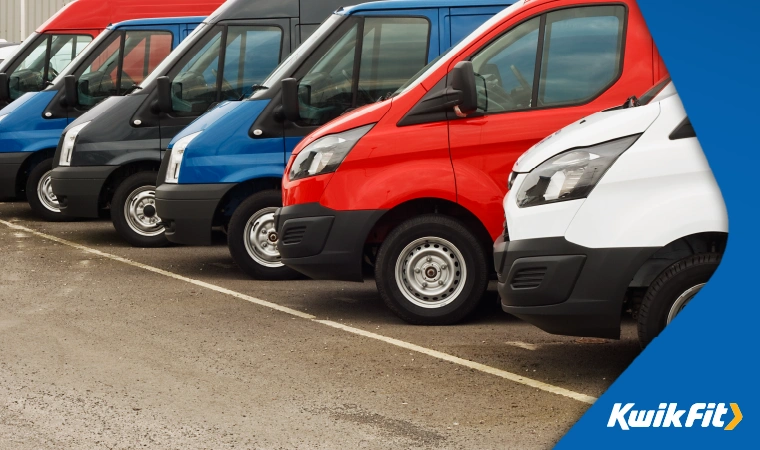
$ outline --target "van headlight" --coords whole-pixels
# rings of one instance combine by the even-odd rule
[[[614,162],[639,139],[640,134],[607,142],[590,147],[569,150],[546,161],[529,173],[519,188],[516,199],[519,207],[523,208],[558,202],[582,199],[588,196]]]
[[[337,169],[354,146],[373,128],[374,124],[368,125],[336,134],[328,135],[316,140],[303,149],[297,156],[292,166],[289,176],[290,181],[333,172]]]
[[[75,145],[79,134],[85,127],[92,122],[86,122],[71,128],[64,136],[60,158],[59,165],[67,167],[71,165],[71,162]]]
[[[165,178],[165,182],[174,184],[178,183],[178,179],[180,174],[181,166],[185,152],[190,143],[203,132],[197,132],[184,137],[178,140],[174,145],[171,150],[169,163]]]

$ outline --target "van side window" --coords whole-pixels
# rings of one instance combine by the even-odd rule
[[[514,28],[492,42],[472,58],[479,98],[479,109],[487,114],[538,108],[566,106],[586,103],[603,92],[620,76],[622,70],[623,42],[626,8],[617,6],[591,6],[563,9],[530,19]]]
[[[493,42],[472,59],[474,69],[476,73],[476,83],[478,90],[479,108],[487,113],[494,113],[527,109],[531,107],[532,99],[534,95],[534,77],[539,38],[540,18],[537,17],[521,24]]]
[[[538,107],[555,106],[584,103],[596,97],[618,78],[622,70],[621,65],[625,16],[625,8],[621,6],[597,6],[566,9],[547,14],[538,98]]]
[[[430,22],[424,18],[368,17],[349,28],[324,54],[299,81],[299,91],[301,126],[320,126],[339,116],[348,110],[374,102],[384,95],[394,92],[427,63]],[[355,73],[357,58],[359,71]]]
[[[150,72],[151,66],[151,61],[166,57],[171,51],[172,33],[165,31],[128,31],[124,33],[114,33],[114,37],[101,50],[91,56],[79,78],[78,87],[79,104],[82,109],[88,109],[96,105],[109,96],[123,95],[132,90],[133,86],[142,82]]]
[[[279,28],[270,26],[253,26],[238,25],[229,27],[219,26],[207,33],[188,54],[183,65],[172,79],[172,98],[174,113],[179,116],[196,116],[205,112],[215,103],[227,100],[238,100],[252,93],[252,86],[261,82],[276,68],[280,61],[283,31]]]

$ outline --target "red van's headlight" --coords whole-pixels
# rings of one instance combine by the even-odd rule
[[[368,125],[336,134],[328,135],[316,140],[303,149],[296,157],[289,174],[290,181],[333,172],[338,168],[352,148],[373,128],[374,124]]]

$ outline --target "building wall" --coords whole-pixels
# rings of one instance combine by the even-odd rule
[[[65,5],[72,2],[74,0],[0,0],[0,39],[18,42],[22,41],[38,27]],[[22,24],[21,3],[24,2],[26,17]]]

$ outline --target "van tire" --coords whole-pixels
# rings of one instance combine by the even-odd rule
[[[49,178],[53,167],[53,159],[49,158],[37,164],[31,171],[27,180],[26,187],[26,194],[27,200],[33,211],[37,216],[49,222],[61,222],[69,219],[62,214],[55,204],[51,203],[52,199],[48,198],[44,199],[40,198],[40,188],[40,183],[44,182],[44,178]],[[43,191],[46,188],[42,187]]]
[[[277,240],[251,241],[249,237],[254,229],[258,229],[258,225],[263,225],[261,231],[270,234],[274,231],[273,214],[276,209],[282,206],[282,193],[278,190],[267,190],[256,193],[240,204],[230,219],[227,232],[228,248],[237,266],[253,279],[264,280],[289,280],[301,278],[299,273],[279,262],[279,253],[276,249]],[[268,244],[264,248],[262,242]],[[263,232],[262,236],[266,237]]]
[[[408,323],[419,325],[450,325],[462,321],[478,306],[489,284],[487,254],[482,244],[466,226],[455,218],[433,214],[429,214],[410,219],[397,226],[387,237],[381,246],[377,256],[375,275],[377,287],[384,302],[395,314]]]
[[[716,253],[707,253],[689,256],[675,263],[662,272],[649,287],[643,300],[638,315],[638,336],[642,348],[646,348],[663,330],[668,324],[669,315],[680,312],[686,303],[676,306],[676,301],[691,290],[707,283],[715,272],[721,261],[721,255]],[[684,298],[687,303],[697,293],[691,292],[692,297]]]
[[[153,207],[151,214],[155,215],[155,193],[157,178],[157,173],[152,171],[143,171],[130,176],[120,183],[114,193],[111,203],[111,220],[118,234],[132,246],[140,248],[158,248],[167,246],[169,242],[165,235],[163,226],[153,229],[146,227],[142,232],[138,230],[142,220],[131,212],[125,210],[128,203],[138,202],[139,198],[144,198],[146,203]]]

